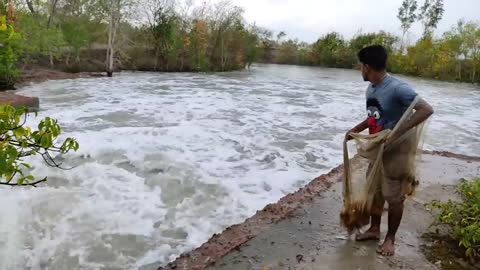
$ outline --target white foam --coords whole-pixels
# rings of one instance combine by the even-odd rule
[[[36,189],[0,189],[0,202],[11,207],[1,208],[0,216],[10,215],[0,227],[0,240],[6,244],[0,248],[0,261],[7,266],[13,265],[31,269],[108,268],[134,268],[157,262],[163,263],[197,246],[229,225],[240,222],[266,205],[293,191],[341,162],[341,143],[344,132],[364,117],[364,93],[366,85],[355,71],[279,66],[267,66],[250,72],[239,72],[221,75],[184,74],[124,73],[111,79],[106,78],[54,81],[28,86],[20,94],[40,96],[42,109],[40,116],[50,116],[59,120],[67,136],[75,136],[81,144],[79,153],[66,157],[65,166],[79,166],[70,171],[53,170],[42,165],[39,157],[33,161],[35,175],[51,177],[48,184]],[[427,138],[427,147],[439,150],[450,150],[467,154],[479,154],[479,139],[480,91],[472,91],[469,85],[412,80],[414,86],[438,109],[429,131],[436,135]],[[21,228],[21,233],[9,234],[11,227]],[[30,119],[28,124],[35,124],[36,120]]]

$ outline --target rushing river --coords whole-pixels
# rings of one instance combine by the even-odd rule
[[[297,189],[312,179],[341,163],[341,142],[345,131],[364,118],[364,93],[367,85],[357,71],[288,66],[265,65],[255,67],[250,71],[216,74],[122,73],[113,78],[103,78],[54,81],[32,85],[21,90],[20,94],[38,96],[42,102],[40,116],[50,116],[58,119],[66,135],[76,137],[80,143],[80,152],[66,156],[65,166],[77,166],[71,171],[56,170],[42,166],[39,160],[33,160],[35,176],[49,176],[48,183],[36,189],[0,188],[0,269],[153,269],[153,263],[165,263],[183,252],[193,249],[229,225],[240,222],[266,205]],[[426,148],[480,156],[480,90],[478,86],[409,78],[404,78],[435,107],[436,113],[430,122],[425,144]]]

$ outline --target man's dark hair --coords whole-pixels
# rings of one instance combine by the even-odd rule
[[[387,59],[387,54],[386,50],[383,46],[379,45],[373,45],[366,47],[359,51],[358,54],[358,58],[360,62],[371,67],[373,69],[377,71],[382,71],[386,69]]]

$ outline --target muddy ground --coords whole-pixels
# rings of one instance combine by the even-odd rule
[[[215,236],[196,250],[182,256],[163,269],[239,269],[356,269],[439,269],[442,261],[429,262],[422,251],[427,243],[420,237],[428,231],[433,218],[423,204],[434,199],[447,200],[456,196],[454,190],[460,178],[472,178],[480,175],[480,159],[445,153],[436,152],[424,154],[419,167],[419,175],[420,185],[415,195],[407,200],[404,218],[398,233],[396,256],[392,258],[384,258],[375,253],[378,242],[358,243],[350,239],[339,225],[339,213],[342,205],[341,184],[342,168],[337,168],[328,174],[314,180],[305,188],[284,198],[277,203],[270,205],[242,224],[232,226],[219,235]],[[384,213],[382,232],[386,230],[386,217]]]

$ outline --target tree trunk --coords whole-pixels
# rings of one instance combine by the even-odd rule
[[[50,14],[49,14],[46,28],[49,29],[52,21],[53,16],[55,15],[56,7],[58,0],[53,0],[52,3],[52,8]],[[54,67],[54,60],[53,55],[50,49],[49,49],[50,67],[51,68],[53,69]]]
[[[182,48],[182,50],[180,60],[180,71],[183,71],[184,63],[184,53]]]
[[[472,79],[472,83],[475,83],[476,71],[476,62],[474,59],[473,64]]]
[[[69,51],[66,55],[65,62],[65,64],[68,68],[70,66],[69,62],[70,58],[70,53]]]
[[[462,79],[462,63],[463,62],[459,61],[459,75],[458,73],[459,77],[460,82]]]
[[[224,58],[224,42],[223,35],[221,35],[221,60],[220,58],[221,62],[221,65],[222,71],[225,71]]]
[[[159,52],[159,48],[157,47],[155,48],[155,52],[154,67],[154,71],[157,71],[158,65]]]
[[[54,17],[56,10],[56,5],[57,7],[58,0],[53,0],[52,5],[51,13],[50,14],[48,18],[47,25],[47,29],[49,29],[51,24],[52,18]]]
[[[49,56],[50,68],[52,68],[53,70],[54,66],[54,60],[52,52],[49,50]]]
[[[114,48],[116,25],[116,8],[118,7],[114,7],[114,1],[110,1],[111,5],[110,20],[108,32],[108,42],[107,57],[106,62],[107,67],[106,69],[108,78],[113,76],[114,53]]]
[[[36,14],[36,12],[33,5],[32,0],[26,0],[28,8],[32,14]]]

